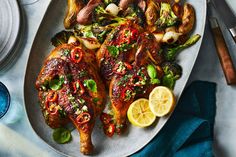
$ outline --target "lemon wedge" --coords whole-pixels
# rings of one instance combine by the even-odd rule
[[[134,125],[140,127],[146,127],[151,125],[155,121],[156,117],[152,112],[149,107],[149,100],[142,98],[133,102],[130,106],[127,112],[127,115],[130,122]]]
[[[163,86],[159,86],[155,88],[154,88],[150,94],[149,97],[149,106],[151,111],[158,117],[162,117],[166,115],[171,112],[174,108],[175,104],[175,97],[173,93],[169,88]]]

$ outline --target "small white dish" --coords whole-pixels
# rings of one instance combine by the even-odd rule
[[[21,20],[20,9],[16,0],[1,0],[0,3],[0,71],[6,67],[11,61],[14,57],[17,51],[15,49],[16,46],[19,42],[19,37],[21,26]]]

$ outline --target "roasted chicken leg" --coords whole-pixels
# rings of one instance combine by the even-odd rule
[[[151,91],[159,83],[155,82],[151,82],[151,79],[147,71],[147,66],[150,64],[155,67],[161,64],[163,60],[163,56],[160,52],[160,43],[157,42],[155,38],[151,33],[145,32],[142,28],[131,21],[129,21],[111,32],[97,53],[97,58],[99,65],[101,73],[109,88],[109,95],[111,100],[112,108],[114,115],[114,120],[116,124],[117,132],[121,132],[125,130],[126,122],[126,113],[131,103],[136,99],[140,97],[146,97]]]
[[[80,149],[83,154],[90,154],[93,148],[91,136],[95,121],[95,118],[101,113],[104,108],[103,102],[105,95],[105,88],[99,76],[94,53],[77,45],[71,44],[63,44],[53,50],[47,58],[38,76],[36,83],[36,87],[39,92],[39,97],[43,114],[46,122],[50,127],[55,128],[62,127],[71,121],[76,127],[80,134]]]
[[[161,53],[159,53],[160,48],[159,44],[155,41],[155,37],[151,34],[144,32],[139,37],[137,41],[138,45],[135,56],[135,60],[132,65],[127,66],[127,63],[121,61],[117,63],[119,68],[123,70],[121,73],[117,73],[114,75],[110,84],[109,93],[111,99],[112,107],[114,114],[114,120],[116,124],[117,132],[119,133],[124,131],[126,127],[126,114],[129,107],[132,102],[138,98],[146,98],[152,90],[154,88],[160,83],[159,80],[162,76],[163,71],[159,67],[163,60]],[[153,68],[157,71],[157,75],[155,79],[148,73],[148,66]]]

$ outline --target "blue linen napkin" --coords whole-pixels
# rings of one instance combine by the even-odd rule
[[[216,84],[208,82],[200,81],[195,81],[188,86],[183,93],[176,108],[174,112],[166,124],[152,141],[140,151],[132,155],[132,157],[212,157],[213,155],[212,147],[213,135],[213,129],[214,121],[216,110]]]

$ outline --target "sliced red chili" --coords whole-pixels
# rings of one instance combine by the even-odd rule
[[[126,70],[124,66],[121,70],[120,67],[121,66],[123,66],[121,62],[121,64],[118,63],[118,65],[117,63],[113,69],[113,72],[119,75],[124,75],[126,72]]]
[[[47,111],[52,115],[54,115],[58,113],[58,108],[57,110],[56,106],[52,108],[50,108],[50,103],[53,103],[51,102],[47,100],[46,99],[45,106]]]
[[[74,82],[73,81],[73,85],[74,93],[80,92],[79,93],[80,95],[84,94],[85,90],[83,84],[78,80]]]
[[[116,126],[116,128],[115,132],[119,135],[121,135],[126,129],[127,128],[127,124],[125,122],[124,124],[120,126]]]
[[[103,127],[105,135],[109,136],[107,137],[112,137],[114,135],[115,131],[115,125],[112,123],[107,124],[109,125],[104,125],[104,127]]]
[[[131,39],[132,41],[137,40],[138,36],[139,33],[137,29],[132,29],[131,32]]]
[[[126,62],[124,62],[124,64],[128,70],[131,70],[132,69],[132,65]]]
[[[132,94],[133,90],[129,87],[127,87],[123,88],[123,90],[121,92],[121,98],[125,101],[129,101],[131,99],[132,95],[128,95],[127,94],[128,91],[130,91],[130,94]]]
[[[110,115],[106,113],[102,113],[100,117],[101,122],[106,125],[110,123],[112,120]]]
[[[51,111],[50,109],[49,111],[51,114],[52,115],[56,115],[58,113],[58,109],[55,107],[53,107]]]
[[[75,48],[71,50],[71,59],[74,63],[78,63],[82,60],[83,54],[83,50],[79,48]]]
[[[130,43],[135,41],[136,39],[137,41],[138,35],[139,33],[137,29],[131,28],[126,28],[121,32],[120,37],[120,44],[123,43],[125,43],[130,44]]]
[[[52,91],[50,91],[47,96],[47,100],[50,102],[54,102],[57,101],[58,95],[56,92]]]
[[[137,75],[133,75],[130,81],[131,81],[131,85],[134,86],[142,86],[142,85],[141,81],[144,79],[142,77]]]
[[[127,70],[131,70],[132,68],[132,67],[129,63],[123,62],[125,63],[121,62],[119,63],[117,63],[113,69],[113,72],[117,74],[122,75],[126,74]]]
[[[90,125],[86,124],[85,124],[81,126],[81,130],[85,133],[89,131]]]
[[[48,111],[49,109],[49,101],[47,99],[45,103],[45,107]]]
[[[91,115],[89,113],[85,112],[83,113],[82,113],[79,115],[78,116],[76,119],[77,123],[80,125],[87,123],[91,120]]]

